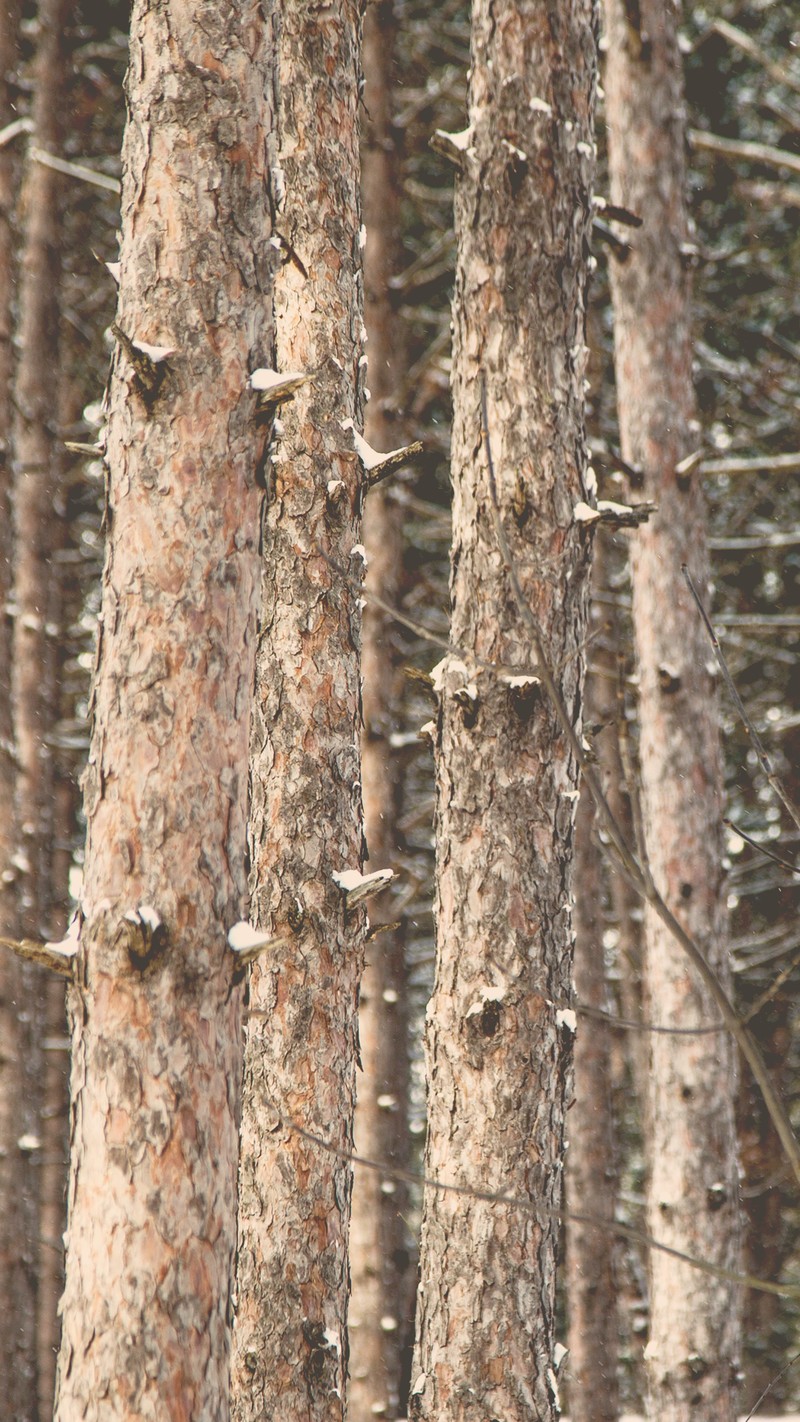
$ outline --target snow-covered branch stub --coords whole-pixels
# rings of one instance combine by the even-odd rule
[[[229,946],[236,956],[238,963],[249,963],[266,953],[287,947],[289,942],[285,937],[265,932],[256,928],[245,920],[240,920],[228,931],[227,940]]]
[[[332,879],[345,897],[346,907],[349,909],[367,900],[387,887],[394,877],[394,871],[387,868],[365,875],[355,869],[332,873]]]
[[[341,422],[342,431],[351,431],[355,450],[367,475],[368,487],[372,487],[387,477],[397,469],[412,462],[422,454],[424,447],[422,441],[417,440],[406,446],[395,449],[386,453],[381,453],[372,448],[364,438],[356,429],[352,419],[347,419]]]

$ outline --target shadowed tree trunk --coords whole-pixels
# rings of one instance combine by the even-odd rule
[[[708,575],[703,498],[697,477],[681,471],[681,463],[698,445],[691,371],[690,278],[684,251],[687,234],[684,161],[685,119],[677,29],[678,7],[667,0],[645,0],[637,8],[607,0],[608,51],[606,81],[612,200],[639,215],[644,225],[630,235],[631,254],[612,268],[619,420],[623,457],[642,473],[644,496],[657,502],[660,511],[632,543],[633,612],[640,681],[642,809],[650,865],[657,888],[729,988],[721,834],[721,773],[717,707],[706,636],[680,571],[685,563],[702,595],[707,597]],[[647,1112],[648,1230],[674,1248],[735,1270],[739,1256],[738,1178],[733,1110],[736,1081],[736,1055],[726,1033],[694,1036],[651,1035],[650,1095]],[[736,1288],[653,1251],[650,1262],[651,1319],[648,1349],[649,1415],[660,1422],[733,1418],[739,1360],[739,1300]],[[717,1019],[711,999],[654,913],[646,911],[644,983],[647,1015],[662,1027],[706,1027]]]
[[[567,1223],[567,1289],[569,1324],[569,1406],[571,1422],[617,1422],[619,1411],[617,1360],[619,1342],[614,1236],[571,1218]],[[613,1219],[616,1212],[616,1181],[612,1095],[612,1028],[598,1017],[579,1012],[574,1057],[575,1099],[569,1117],[570,1148],[567,1159],[568,1202],[571,1210]],[[579,802],[576,826],[574,886],[575,900],[575,984],[579,1007],[608,1013],[609,999],[604,960],[605,878],[602,851],[595,838],[594,805],[585,785]],[[601,723],[608,708],[607,687],[599,671],[587,675],[587,717]],[[614,733],[610,727],[598,734],[597,741]],[[595,577],[601,564],[595,560]]]
[[[348,422],[358,419],[361,350],[360,211],[357,118],[360,66],[360,5],[353,0],[321,13],[303,0],[290,0],[276,9],[277,131],[271,158],[271,189],[283,263],[275,283],[275,364],[278,370],[314,373],[285,412],[270,472],[264,528],[263,596],[251,752],[251,911],[255,922],[286,940],[273,959],[263,959],[251,972],[244,1078],[233,1409],[238,1422],[279,1414],[287,1422],[342,1418],[346,1404],[348,1259],[351,1166],[294,1130],[290,1122],[346,1151],[351,1151],[357,1044],[357,1000],[366,916],[362,904],[350,907],[332,875],[361,869],[363,853],[360,770],[359,591],[365,563],[359,545],[363,475]]]
[[[367,409],[365,436],[376,450],[389,450],[400,443],[392,402],[404,376],[403,332],[391,300],[389,281],[398,272],[399,174],[392,118],[393,67],[395,23],[392,0],[367,6],[364,31],[365,110],[368,117],[362,142],[362,191],[367,238],[364,274],[371,399]],[[355,1172],[350,1250],[352,1285],[350,1324],[350,1412],[353,1422],[400,1415],[401,1360],[413,1312],[413,1264],[407,1223],[408,1191],[404,1183],[359,1169]],[[408,1057],[405,958],[402,926],[380,934],[369,947],[359,1001],[359,1039],[363,1072],[358,1076],[355,1136],[357,1154],[408,1168]],[[397,755],[390,742],[403,695],[403,676],[393,643],[391,619],[368,603],[364,621],[362,769],[365,823],[371,867],[393,866],[396,857],[399,798]],[[363,536],[369,560],[367,585],[393,606],[400,600],[403,574],[402,510],[387,486],[379,485],[367,497]],[[374,927],[394,921],[394,902],[389,894],[377,899],[369,914]]]
[[[34,938],[53,931],[52,912],[61,894],[53,880],[54,796],[52,733],[56,717],[54,612],[58,604],[57,574],[54,563],[57,494],[60,470],[58,407],[62,177],[33,153],[61,153],[66,90],[66,28],[74,7],[70,0],[42,0],[38,8],[32,143],[20,204],[22,229],[17,344],[19,352],[14,387],[14,633],[12,674],[15,741],[17,751],[16,812],[21,859],[20,888],[20,932]],[[63,983],[47,980],[42,968],[26,965],[24,993],[36,1025],[25,1052],[25,1095],[29,1137],[35,1141],[37,1207],[35,1253],[37,1386],[39,1415],[44,1420],[52,1414],[58,1302],[61,1290],[60,1258],[49,1237],[53,1211],[44,1218],[44,1198],[63,1197],[64,1178],[63,1149],[55,1159],[51,1114],[45,1112],[47,1060],[41,1046],[57,1001],[64,1002]]]
[[[0,1419],[4,1422],[32,1422],[36,1416],[35,1295],[36,1172],[31,1152],[19,1148],[27,1129],[26,1065],[33,1027],[28,993],[31,971],[16,958],[2,952],[0,956],[0,1297],[8,1303],[6,1323],[0,1334]],[[15,815],[16,777],[12,692],[13,625],[9,614],[13,603],[12,467],[13,307],[16,256],[13,218],[18,160],[13,143],[0,148],[0,610],[0,801],[5,809],[0,818],[0,936],[18,937],[19,921],[16,887],[20,873]],[[15,118],[11,81],[18,63],[19,6],[13,4],[0,6],[0,129]]]
[[[572,511],[587,495],[583,416],[585,255],[593,173],[594,10],[588,0],[551,5],[474,0],[468,131],[452,145],[460,170],[456,192],[457,271],[454,301],[452,639],[458,649],[437,668],[437,968],[427,1027],[428,1111],[427,1175],[468,1187],[500,1191],[531,1202],[529,1211],[429,1190],[425,1191],[416,1349],[409,1414],[416,1419],[554,1419],[558,1414],[554,1301],[565,1109],[570,1089],[573,1026],[570,885],[577,778],[575,758],[531,668],[536,658],[499,550],[482,435],[481,381],[484,377],[500,510],[520,580],[570,717],[580,725],[589,545]],[[520,670],[517,677],[487,670],[487,660]]]
[[[56,1416],[63,1422],[85,1419],[224,1419],[228,1416],[230,1288],[234,1247],[240,1051],[238,969],[225,932],[241,914],[246,886],[246,767],[258,589],[259,495],[255,480],[264,438],[248,376],[268,355],[271,246],[265,160],[273,61],[259,6],[235,10],[135,0],[132,12],[116,347],[108,398],[107,553],[93,701],[94,724],[84,789],[88,825],[80,939],[70,996],[73,1047],[69,1219]]]

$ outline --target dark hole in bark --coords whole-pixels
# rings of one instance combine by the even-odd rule
[[[486,1037],[492,1037],[496,1032],[499,1026],[501,1015],[501,1009],[500,1004],[494,1001],[490,1001],[485,1003],[480,1014],[479,1027],[482,1034]]]
[[[666,665],[661,665],[658,670],[658,676],[659,686],[662,692],[669,695],[674,694],[681,688],[681,678]]]
[[[680,894],[682,899],[687,900],[691,898],[693,891],[693,885],[688,882],[683,882],[680,887]]]

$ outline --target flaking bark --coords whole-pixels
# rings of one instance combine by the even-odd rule
[[[346,1325],[351,1167],[293,1131],[289,1122],[351,1150],[357,1043],[357,998],[366,914],[362,906],[349,910],[331,875],[362,864],[359,664],[361,555],[358,550],[364,477],[343,421],[358,421],[362,349],[357,118],[360,59],[360,5],[353,0],[322,11],[303,0],[290,0],[276,11],[277,133],[271,156],[271,191],[283,262],[275,284],[275,369],[314,373],[282,412],[282,429],[269,470],[264,532],[263,592],[251,749],[251,916],[255,923],[287,938],[293,946],[275,961],[262,960],[251,972],[244,1075],[233,1403],[238,1422],[269,1416],[327,1422],[344,1416],[347,1363]]]
[[[697,476],[681,476],[676,466],[698,446],[691,372],[690,275],[682,249],[687,237],[684,158],[685,118],[676,6],[668,0],[648,0],[636,8],[607,0],[608,53],[606,79],[612,201],[640,215],[644,225],[629,235],[630,256],[612,266],[618,403],[623,457],[645,475],[642,496],[659,502],[659,512],[632,542],[633,613],[640,679],[642,810],[650,864],[657,889],[701,947],[727,989],[729,984],[721,834],[721,767],[716,699],[705,634],[680,573],[686,563],[698,588],[707,589],[708,566],[703,499]],[[735,1270],[739,1256],[738,1179],[733,1111],[737,1058],[726,1032],[695,1037],[651,1036],[650,1094],[646,1116],[648,1168],[648,1229],[656,1238],[680,1250]],[[739,1355],[739,1300],[736,1288],[653,1251],[650,1263],[649,1415],[660,1422],[733,1418]],[[647,910],[644,979],[647,1015],[661,1026],[706,1027],[717,1018],[713,1004],[661,922]]]
[[[428,1176],[529,1198],[531,1214],[428,1190],[425,1194],[416,1350],[409,1415],[427,1419],[554,1419],[557,1415],[554,1297],[558,1206],[561,1199],[564,1115],[571,1076],[572,1024],[570,875],[578,768],[547,700],[531,680],[515,686],[472,662],[469,655],[529,669],[533,653],[510,587],[494,527],[481,420],[481,378],[485,376],[489,427],[503,519],[523,586],[570,714],[580,726],[589,539],[572,517],[575,504],[586,499],[583,417],[585,255],[593,172],[594,12],[589,0],[543,5],[474,0],[469,108],[470,137],[456,191],[457,272],[454,302],[452,640],[463,651],[443,663],[436,743],[437,813],[437,969],[427,1023]]]
[[[115,351],[108,398],[108,543],[93,704],[94,726],[84,788],[88,831],[82,904],[84,923],[71,1009],[73,1048],[68,1243],[56,1416],[63,1422],[85,1419],[187,1422],[228,1417],[228,1331],[235,1225],[240,998],[225,930],[242,915],[246,885],[246,768],[258,585],[259,493],[255,480],[264,441],[247,377],[267,356],[272,258],[265,171],[272,61],[261,3],[236,8],[135,0],[132,15],[123,183],[118,325],[133,338],[175,349],[157,396],[145,389],[124,349]]]

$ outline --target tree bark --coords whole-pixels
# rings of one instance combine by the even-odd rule
[[[260,5],[236,10],[136,0],[132,14],[123,182],[118,338],[108,397],[108,542],[93,703],[94,726],[84,788],[88,827],[79,954],[70,1000],[73,1049],[68,1241],[56,1415],[63,1422],[81,1419],[224,1419],[228,1416],[230,1288],[234,1245],[240,1051],[238,969],[225,932],[241,915],[246,887],[245,780],[258,587],[259,493],[255,479],[264,439],[248,377],[268,356],[270,274],[273,263],[265,166],[273,60]],[[136,340],[174,352],[164,360],[130,346]]]
[[[611,1234],[571,1218],[567,1223],[567,1289],[569,1324],[569,1406],[571,1422],[616,1422],[619,1415],[617,1285],[615,1274],[615,1240]],[[613,1219],[616,1212],[616,1174],[612,1098],[611,1028],[601,1020],[579,1014],[574,1055],[575,1100],[569,1118],[570,1149],[567,1159],[568,1198],[571,1211]],[[575,983],[579,1006],[608,1012],[608,995],[604,960],[604,878],[601,851],[594,839],[594,805],[584,785],[578,808],[575,850]],[[597,712],[596,679],[590,675],[587,685],[587,708],[594,719]]]
[[[660,511],[632,543],[633,611],[640,680],[642,807],[650,864],[656,886],[729,988],[721,835],[721,773],[717,707],[705,634],[680,573],[684,563],[704,595],[708,585],[704,508],[698,480],[680,473],[680,461],[698,445],[691,372],[690,276],[683,246],[687,239],[684,158],[685,119],[676,6],[666,0],[647,0],[634,12],[619,0],[607,0],[608,52],[606,82],[612,200],[641,216],[644,225],[629,236],[632,254],[612,267],[618,402],[623,457],[643,474],[644,497],[657,501]],[[648,1230],[663,1243],[735,1270],[739,1255],[738,1179],[733,1111],[737,1059],[727,1033],[693,1036],[652,1035],[648,1125]],[[654,1252],[651,1258],[651,1321],[648,1347],[649,1415],[662,1421],[733,1418],[739,1360],[739,1300],[736,1288]],[[648,1016],[661,1026],[706,1027],[717,1018],[710,998],[655,915],[647,910],[644,981]]]
[[[437,820],[437,966],[426,1039],[429,1115],[426,1173],[438,1179],[529,1200],[530,1211],[425,1190],[416,1352],[409,1415],[429,1419],[549,1419],[557,1417],[554,1295],[566,1099],[571,1085],[572,1028],[570,875],[578,768],[552,708],[530,675],[534,655],[499,550],[482,436],[481,381],[483,377],[500,510],[524,591],[570,715],[580,725],[589,542],[572,516],[575,503],[586,498],[583,416],[585,252],[593,175],[594,12],[588,0],[557,5],[474,0],[468,136],[456,193],[457,268],[454,305],[452,639],[459,651],[447,657],[434,678],[441,689],[436,736]],[[520,669],[521,684],[486,668],[487,660]]]
[[[30,153],[20,203],[21,249],[13,430],[14,474],[14,617],[12,688],[16,756],[15,816],[18,838],[20,933],[34,938],[51,933],[58,891],[53,881],[54,785],[51,734],[56,720],[54,611],[58,603],[57,573],[53,557],[56,544],[54,512],[60,473],[58,410],[62,177]],[[52,1000],[64,999],[63,984],[47,982],[43,969],[29,965],[22,972],[22,988],[31,1023],[23,1053],[26,1136],[37,1145],[28,1155],[35,1169],[36,1208],[29,1211],[35,1232],[30,1265],[36,1297],[36,1382],[39,1416],[44,1419],[52,1413],[57,1313],[62,1278],[53,1251],[44,1241],[43,1196],[53,1192],[50,1122],[44,1118],[46,1062],[41,1045]],[[71,0],[41,0],[37,13],[32,148],[57,154],[61,147],[66,89],[66,28],[72,9]],[[55,1192],[63,1192],[62,1171]]]
[[[293,1125],[351,1151],[357,1045],[357,993],[363,958],[365,909],[350,908],[332,876],[362,865],[358,583],[364,572],[359,543],[363,475],[346,422],[358,419],[361,348],[360,213],[357,119],[360,60],[360,5],[353,0],[320,14],[303,0],[279,6],[277,132],[272,162],[272,192],[283,263],[275,283],[276,369],[314,373],[287,409],[271,469],[264,527],[263,597],[251,749],[251,911],[254,921],[286,939],[287,946],[251,971],[244,1079],[233,1410],[239,1422],[279,1413],[283,1419],[332,1419],[344,1416],[347,1366],[348,1233],[351,1165],[296,1132]]]
[[[392,113],[395,22],[393,0],[380,0],[367,6],[364,29],[365,112],[368,116],[362,141],[362,193],[367,241],[364,261],[365,323],[368,334],[370,399],[364,435],[375,449],[388,450],[400,444],[394,401],[406,370],[402,325],[393,307],[389,282],[399,269],[399,167]],[[359,1169],[355,1172],[350,1249],[352,1283],[350,1318],[350,1415],[354,1422],[401,1416],[401,1366],[413,1327],[413,1261],[407,1224],[408,1190],[404,1182]],[[365,508],[364,541],[369,561],[362,664],[364,708],[362,751],[365,826],[371,868],[393,867],[397,857],[400,796],[397,756],[389,738],[397,725],[404,681],[388,615],[368,603],[372,587],[392,606],[400,600],[403,580],[402,509],[385,484],[371,490]],[[359,1035],[362,1069],[357,1081],[355,1145],[359,1155],[408,1169],[408,1029],[403,926],[380,933],[369,949],[359,998]],[[396,904],[388,893],[377,899],[369,914],[374,927],[394,922]]]
[[[32,1016],[26,994],[27,973],[19,959],[3,952],[0,956],[0,1297],[8,1302],[7,1326],[0,1332],[0,1419],[5,1422],[34,1422],[36,1415],[35,1310],[35,1169],[31,1152],[19,1148],[27,1129],[26,1066]],[[19,877],[15,807],[17,769],[11,680],[13,660],[13,625],[7,610],[13,606],[12,446],[14,354],[13,347],[13,296],[16,273],[14,214],[18,162],[13,143],[0,148],[0,609],[0,667],[5,668],[0,691],[0,801],[5,809],[0,819],[0,927],[3,936],[19,937],[19,919],[16,888]],[[15,118],[12,83],[18,63],[19,7],[15,4],[0,6],[0,129]]]

